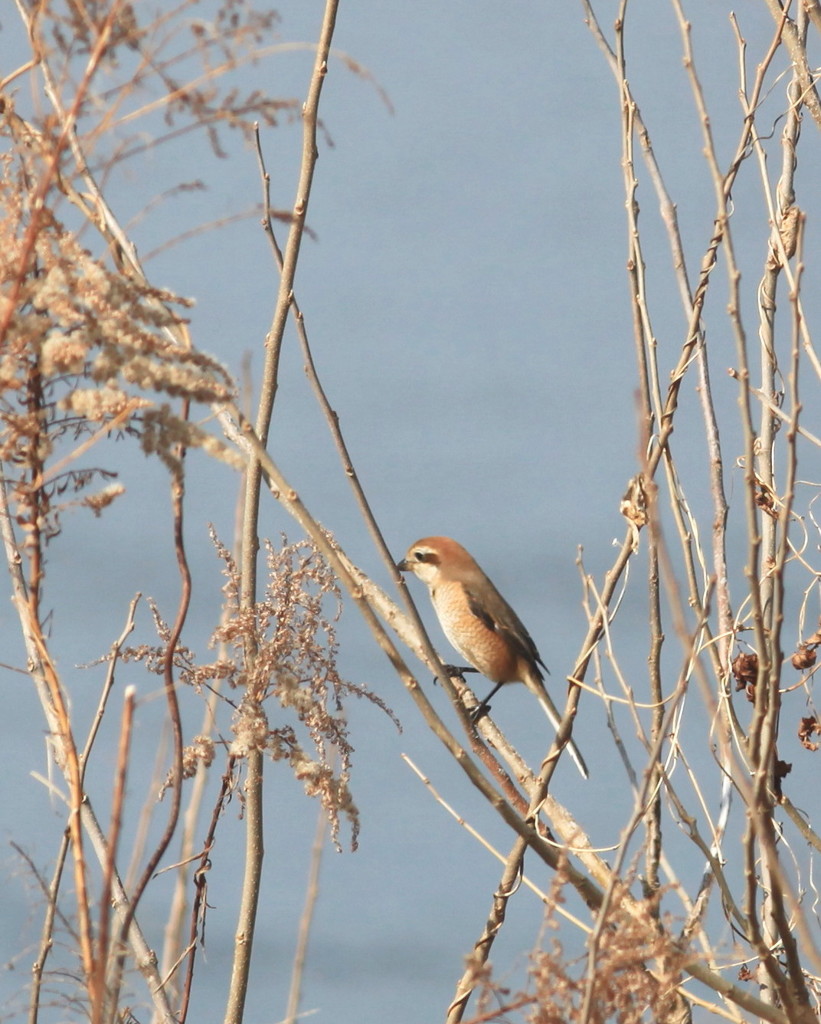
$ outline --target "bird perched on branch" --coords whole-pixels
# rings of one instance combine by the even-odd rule
[[[554,728],[558,729],[562,718],[545,687],[540,665],[547,670],[530,635],[516,614],[466,549],[449,537],[427,537],[414,543],[397,567],[401,572],[411,572],[426,584],[440,624],[449,641],[473,668],[496,684],[477,710],[479,716],[489,709],[491,699],[504,683],[523,682],[538,699]],[[589,771],[572,737],[566,745],[583,778],[589,778]]]

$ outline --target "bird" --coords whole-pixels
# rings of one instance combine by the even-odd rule
[[[426,585],[439,622],[449,642],[473,668],[496,684],[477,710],[480,716],[488,710],[490,700],[505,683],[522,681],[537,698],[554,728],[559,729],[561,716],[545,687],[542,669],[549,673],[532,638],[515,612],[467,550],[452,538],[432,535],[413,543],[397,566],[400,571],[412,573]],[[584,779],[589,778],[589,771],[575,742],[570,737],[566,747]]]

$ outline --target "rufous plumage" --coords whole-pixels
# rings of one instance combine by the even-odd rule
[[[412,572],[426,585],[441,627],[453,647],[479,672],[496,685],[479,708],[484,711],[489,708],[489,701],[503,684],[522,681],[538,699],[549,720],[557,730],[562,718],[545,687],[540,666],[547,670],[530,635],[515,612],[466,549],[449,537],[435,536],[421,539],[411,546],[398,567],[402,572]],[[589,778],[587,766],[572,737],[566,745],[583,778]]]

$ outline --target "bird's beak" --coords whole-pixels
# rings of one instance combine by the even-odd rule
[[[403,559],[396,564],[396,568],[401,572],[411,571],[411,567],[406,559]]]

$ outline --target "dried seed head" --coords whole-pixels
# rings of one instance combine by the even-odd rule
[[[740,652],[733,661],[731,666],[733,675],[737,682],[737,689],[742,689],[746,686],[755,684],[758,672],[758,655],[754,653],[748,653]]]
[[[794,668],[799,671],[804,671],[810,668],[816,663],[817,655],[815,648],[805,644],[801,644],[791,658],[791,663]]]
[[[813,752],[819,749],[819,744],[812,739],[813,735],[821,734],[821,723],[815,715],[802,717],[798,730],[798,736],[801,743],[804,748]]]

